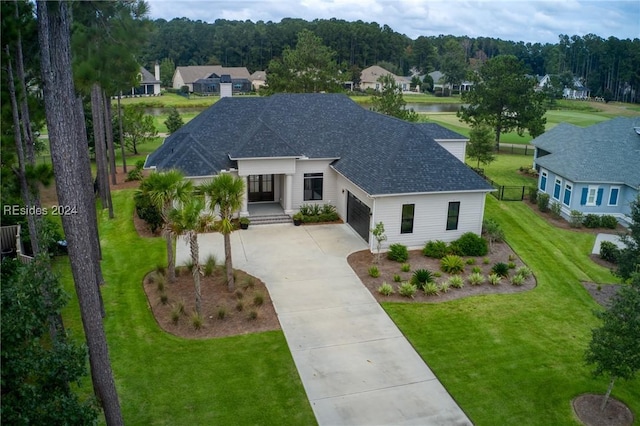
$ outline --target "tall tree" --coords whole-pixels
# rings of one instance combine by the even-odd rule
[[[635,273],[630,284],[621,287],[607,310],[596,312],[597,317],[603,321],[601,327],[592,330],[592,338],[585,353],[585,359],[588,364],[594,364],[595,368],[593,372],[595,376],[608,375],[610,380],[608,389],[600,409],[604,410],[616,379],[632,380],[640,369],[640,273]]]
[[[158,132],[154,124],[153,117],[144,113],[143,107],[136,105],[128,105],[124,110],[122,121],[122,128],[125,144],[130,151],[137,155],[138,151],[137,149],[138,145],[150,142],[156,137]]]
[[[243,179],[239,177],[234,177],[228,174],[220,174],[209,182],[205,183],[200,187],[203,193],[210,198],[208,208],[212,211],[217,210],[220,216],[220,220],[217,226],[224,238],[225,262],[228,289],[231,293],[235,289],[234,284],[230,236],[234,229],[234,226],[231,220],[235,212],[239,210],[241,206],[244,193],[245,183]]]
[[[180,208],[170,210],[168,215],[169,225],[173,234],[178,235],[183,235],[185,239],[189,244],[192,264],[192,274],[194,282],[195,294],[195,303],[197,315],[202,317],[201,304],[202,297],[201,292],[200,275],[202,274],[199,256],[199,246],[196,234],[210,230],[213,223],[213,217],[208,214],[203,214],[205,205],[201,198],[191,196]]]
[[[494,129],[496,137],[496,149],[499,148],[500,137],[502,133],[516,130],[520,136],[527,130],[531,136],[535,137],[543,133],[546,123],[544,101],[544,94],[534,91],[534,80],[526,75],[526,70],[521,62],[515,56],[501,55],[487,61],[472,78],[473,84],[471,90],[462,94],[462,99],[468,106],[462,106],[457,114],[463,121],[473,124],[480,123],[486,123]]]
[[[640,196],[639,194],[631,204],[631,216],[632,222],[629,227],[630,233],[624,234],[621,238],[625,246],[620,251],[616,270],[615,274],[626,280],[630,278],[634,272],[640,272]]]
[[[452,90],[455,85],[460,85],[467,73],[467,67],[464,47],[457,41],[452,39],[445,42],[445,52],[442,58],[440,70],[444,73],[444,82],[451,85]]]
[[[323,44],[321,39],[308,30],[303,30],[298,35],[298,41],[295,49],[285,48],[282,54],[282,59],[274,59],[269,64],[264,92],[270,94],[283,92],[296,93],[336,92],[343,91],[342,83],[346,80],[347,74],[341,73],[335,60],[335,52]]]
[[[467,156],[472,159],[477,160],[477,168],[479,168],[481,164],[489,164],[495,160],[494,149],[493,143],[494,139],[493,130],[488,125],[480,123],[481,124],[474,124],[470,132],[470,139],[467,148]]]
[[[163,233],[165,237],[167,253],[168,273],[168,278],[169,282],[175,282],[175,262],[173,250],[173,235],[170,224],[169,214],[176,202],[179,206],[190,198],[193,188],[191,181],[185,180],[183,174],[176,170],[171,170],[164,172],[151,174],[140,184],[140,191],[149,196],[154,205],[159,209],[163,220]]]
[[[164,58],[160,63],[160,73],[161,83],[163,87],[172,87],[172,81],[174,72],[176,67],[174,61],[170,58]]]
[[[402,92],[391,74],[387,74],[378,79],[382,86],[380,91],[374,94],[372,101],[372,109],[380,113],[413,122],[417,121],[418,115],[412,110],[405,109],[406,103],[403,98]]]
[[[95,262],[94,249],[91,240],[91,221],[95,221],[95,210],[91,211],[91,184],[88,172],[90,168],[82,109],[74,90],[71,62],[70,29],[71,20],[70,6],[68,2],[49,3],[45,1],[37,1],[39,43],[41,50],[41,64],[46,115],[52,161],[56,178],[57,199],[61,205],[74,207],[77,214],[65,215],[61,217],[67,241],[70,262],[88,348],[92,379],[96,396],[100,402],[108,425],[122,425],[123,421],[110,363],[106,337],[102,322],[101,298],[97,281],[99,264]]]

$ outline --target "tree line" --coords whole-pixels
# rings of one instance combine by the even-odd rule
[[[278,22],[217,20],[212,23],[181,18],[169,20],[159,19],[152,22],[152,32],[140,59],[143,64],[150,66],[158,60],[174,66],[217,64],[225,66],[245,66],[250,72],[267,69],[272,59],[281,57],[287,47],[293,48],[301,31],[308,30],[322,39],[323,44],[335,52],[335,59],[343,71],[350,71],[356,80],[361,69],[378,64],[399,75],[409,75],[411,68],[423,73],[439,70],[455,80],[462,80],[469,70],[475,70],[488,59],[500,55],[513,55],[525,64],[528,73],[532,75],[559,74],[569,72],[579,79],[591,90],[592,96],[603,96],[608,89],[615,100],[637,102],[639,97],[631,95],[640,89],[640,39],[619,39],[615,37],[604,38],[594,34],[582,36],[560,34],[557,43],[535,43],[503,40],[495,38],[446,35],[432,36],[419,36],[415,40],[394,30],[386,25],[358,20],[353,22],[337,19],[318,19],[311,21],[300,19],[285,18]],[[163,68],[164,79],[171,79],[172,68]]]

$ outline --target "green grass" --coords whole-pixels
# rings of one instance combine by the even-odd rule
[[[408,103],[435,104],[448,104],[461,103],[461,99],[459,95],[456,95],[448,97],[437,97],[429,93],[423,93],[407,94],[403,95],[403,99]],[[373,96],[368,95],[351,95],[350,98],[355,102],[359,104],[371,104]]]
[[[167,133],[168,129],[164,123],[168,118],[168,113],[159,115],[153,116],[154,122],[155,127],[159,133]],[[185,112],[179,113],[185,125],[199,114],[198,112]]]
[[[526,176],[518,173],[518,169],[522,166],[531,168],[533,157],[523,155],[497,154],[493,162],[487,165],[480,165],[484,170],[486,175],[501,185],[512,186],[536,186],[537,182],[536,178]],[[472,167],[476,167],[477,161],[467,159],[467,164]]]
[[[509,244],[534,272],[538,285],[534,290],[514,295],[481,296],[439,304],[417,304],[383,303],[384,308],[474,423],[480,425],[513,424],[542,425],[577,425],[570,403],[571,399],[580,394],[590,392],[605,393],[608,382],[606,378],[593,379],[582,357],[590,337],[590,332],[598,323],[592,312],[598,307],[581,285],[581,281],[604,283],[616,282],[610,272],[592,262],[588,256],[595,239],[595,235],[554,229],[521,202],[499,202],[488,196],[486,217],[496,219],[504,229]],[[618,382],[612,395],[629,405],[637,417],[640,412],[640,377],[631,382]]]
[[[188,424],[199,425],[222,424],[315,424],[315,419],[295,367],[282,332],[276,331],[224,338],[200,340],[187,340],[170,335],[160,330],[151,313],[141,284],[144,274],[167,261],[162,238],[143,239],[137,236],[131,219],[133,210],[132,191],[113,192],[116,218],[109,221],[105,211],[99,213],[100,230],[103,253],[102,263],[106,284],[102,289],[107,315],[105,325],[113,370],[126,424],[163,425]],[[83,337],[78,308],[68,267],[63,260],[56,269],[63,272],[64,285],[74,297],[64,312],[65,323],[79,339]]]

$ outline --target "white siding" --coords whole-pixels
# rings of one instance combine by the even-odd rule
[[[268,174],[292,174],[296,172],[296,160],[292,158],[278,159],[272,159],[264,158],[266,159],[244,160],[238,160],[238,174],[241,176]]]
[[[296,163],[296,172],[293,177],[292,192],[292,210],[298,210],[301,204],[329,204],[336,205],[337,194],[336,185],[336,172],[328,166],[334,160],[298,160]],[[323,173],[323,200],[304,201],[304,173]]]
[[[466,149],[466,141],[451,141],[437,140],[438,143],[462,162],[465,163]]]
[[[485,199],[486,193],[443,193],[439,194],[398,196],[392,197],[380,197],[375,199],[375,209],[373,213],[372,224],[382,221],[384,225],[387,238],[383,248],[387,249],[390,243],[401,243],[412,249],[422,248],[428,240],[441,240],[449,242],[458,238],[464,233],[468,232],[481,233]],[[408,234],[400,234],[402,204],[415,204],[413,232]],[[446,230],[448,202],[460,202],[459,220],[457,230]]]

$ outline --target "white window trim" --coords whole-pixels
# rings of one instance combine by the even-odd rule
[[[552,198],[558,201],[560,201],[562,194],[563,185],[562,179],[556,177],[554,180],[554,184],[552,194]],[[555,190],[556,186],[559,186],[558,196],[556,199],[555,194]]]
[[[620,197],[620,191],[621,187],[619,186],[611,186],[610,189],[608,196],[607,203],[608,206],[618,206],[618,204]],[[614,204],[609,204],[611,199],[612,190],[617,189],[618,193],[617,191],[616,203]]]
[[[548,174],[546,171],[542,171],[540,181],[538,185],[538,189],[542,191],[546,192],[547,188],[548,180]],[[545,186],[544,188],[540,188],[542,180],[543,177],[545,180]]]
[[[570,207],[571,199],[573,196],[573,185],[570,183],[566,182],[564,187],[564,191],[562,194],[562,202],[564,206]],[[565,204],[564,201],[565,198],[564,195],[566,193],[567,189],[568,187],[570,192],[569,204]]]
[[[588,206],[596,206],[597,198],[598,186],[588,186],[587,200],[586,201],[585,205]],[[591,202],[588,200],[590,199],[591,191],[593,191],[593,201]]]

